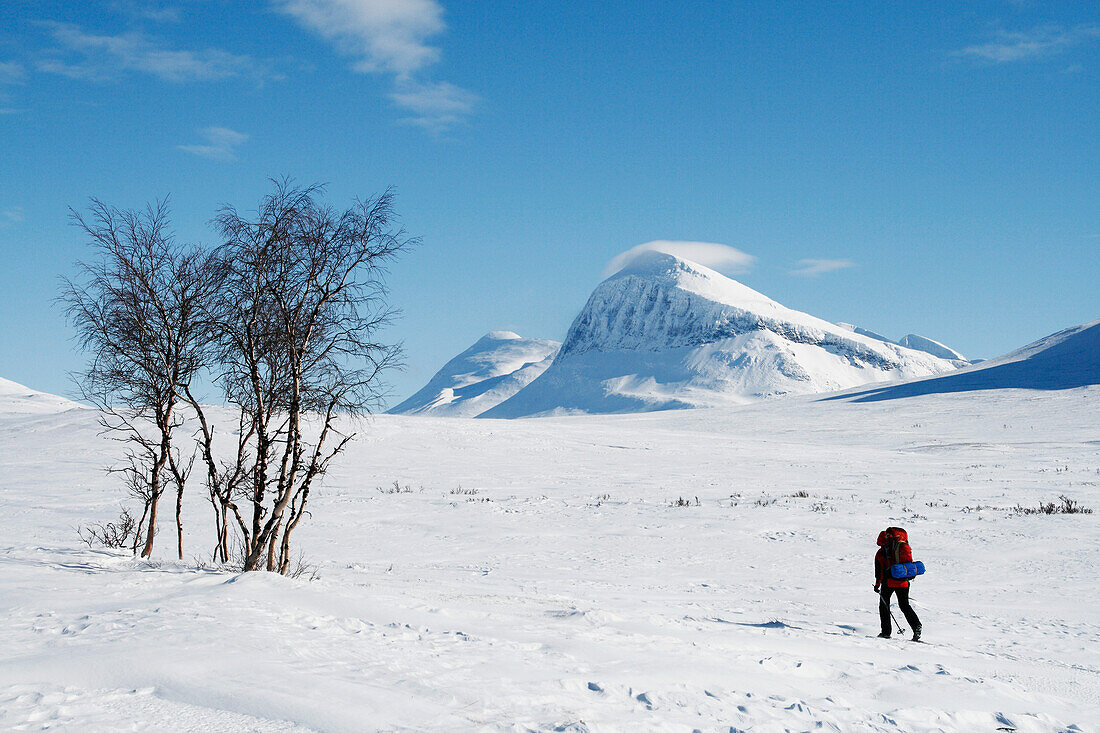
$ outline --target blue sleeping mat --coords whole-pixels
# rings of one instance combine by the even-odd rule
[[[911,580],[920,575],[925,574],[925,567],[923,562],[917,561],[918,562],[896,564],[890,567],[890,574],[894,579],[903,580]]]

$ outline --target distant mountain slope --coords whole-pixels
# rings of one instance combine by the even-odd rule
[[[895,343],[904,347],[925,352],[937,357],[954,361],[968,362],[968,360],[958,352],[935,340],[915,334],[909,334],[901,339],[896,341],[876,332],[851,324],[842,322],[835,324],[846,330],[888,343]]]
[[[915,334],[908,334],[897,342],[901,345],[913,349],[923,351],[938,357],[952,360],[967,361],[967,359],[958,352],[935,340]]]
[[[0,378],[0,413],[15,414],[40,414],[58,412],[74,409],[86,409],[86,406],[63,397],[34,390],[10,380]]]
[[[830,398],[864,402],[895,399],[930,394],[1000,389],[1058,390],[1100,384],[1100,319],[1058,332],[1003,356],[943,376],[857,392]]]
[[[438,416],[471,417],[481,413],[513,395],[541,374],[549,365],[561,344],[555,341],[538,339],[526,339],[510,331],[495,331],[487,334],[466,350],[445,364],[422,389],[390,410],[391,414],[422,414]]]
[[[849,331],[881,341],[889,343],[898,343],[891,339],[878,333],[861,327],[846,323],[837,323],[837,325]]]
[[[651,251],[642,254],[597,287],[574,322],[554,363],[527,387],[481,416],[486,417],[517,417],[544,414],[630,412],[743,402],[779,395],[833,391],[865,383],[932,375],[957,368],[961,364],[862,335],[788,308],[751,289],[708,268],[664,253]]]

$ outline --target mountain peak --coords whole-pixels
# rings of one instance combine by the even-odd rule
[[[442,416],[474,416],[492,407],[516,393],[544,371],[560,347],[558,342],[540,339],[526,339],[511,331],[502,330],[489,332],[464,351],[445,364],[422,389],[389,411],[395,414],[422,414]]]
[[[644,251],[632,258],[623,268],[603,282],[599,287],[624,279],[635,279],[646,280],[692,293],[712,302],[757,309],[774,310],[782,307],[773,300],[738,281],[708,267],[689,260],[659,251]]]
[[[494,330],[496,331],[491,331],[484,335],[479,341],[498,341],[519,340],[523,339],[520,335],[512,331],[504,330]]]
[[[484,413],[485,417],[513,417],[560,412],[628,412],[743,402],[777,395],[826,392],[872,382],[931,375],[957,368],[954,362],[854,332],[784,306],[745,285],[703,265],[660,251],[645,251],[630,259],[621,269],[598,285],[573,323],[556,359],[545,372],[514,396]]]

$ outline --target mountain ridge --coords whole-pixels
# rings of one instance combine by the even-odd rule
[[[856,391],[828,398],[861,402],[881,401],[922,395],[1004,389],[1061,390],[1100,384],[1100,319],[1063,329],[1001,356],[963,368],[953,373],[899,384]]]

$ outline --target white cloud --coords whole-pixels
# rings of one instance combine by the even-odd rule
[[[657,240],[638,245],[618,255],[609,262],[604,271],[605,278],[622,269],[632,260],[642,252],[658,251],[691,261],[726,274],[736,274],[748,271],[756,261],[755,257],[728,245],[708,242]]]
[[[235,151],[237,147],[247,141],[249,136],[225,127],[213,126],[200,130],[200,135],[206,142],[205,144],[191,145],[178,145],[178,149],[198,156],[216,160],[230,161],[236,159]]]
[[[180,22],[182,18],[182,14],[178,7],[164,6],[154,3],[143,3],[133,9],[139,17],[159,23],[175,23]]]
[[[1026,31],[996,31],[994,40],[981,44],[973,45],[954,52],[957,56],[988,63],[1008,63],[1061,53],[1075,46],[1100,39],[1100,26],[1092,25],[1083,25],[1067,28],[1057,25],[1045,25]]]
[[[17,85],[23,83],[26,71],[22,64],[15,62],[0,62],[0,87],[11,85]],[[11,98],[9,94],[4,89],[0,88],[0,115],[5,115],[16,114],[22,110],[7,105]]]
[[[463,121],[472,111],[479,99],[476,94],[447,82],[421,83],[408,81],[398,83],[397,90],[389,96],[398,107],[409,111],[413,115],[402,120],[433,132],[440,132]]]
[[[845,259],[801,259],[796,264],[796,269],[792,270],[789,274],[801,276],[814,277],[824,274],[856,266],[853,261]]]
[[[0,213],[8,222],[19,223],[25,221],[25,216],[22,207],[13,207],[13,208],[5,210]]]
[[[445,30],[442,6],[435,0],[277,0],[278,7],[305,27],[333,42],[341,53],[356,58],[355,69],[364,72],[389,72],[401,75],[408,75],[438,60],[440,51],[428,43],[429,39]]]
[[[389,96],[396,106],[412,114],[401,121],[438,133],[463,121],[472,113],[479,99],[475,93],[445,81],[430,81],[422,78],[425,70],[441,58],[440,50],[430,42],[446,29],[443,6],[436,0],[272,0],[280,10],[293,18],[302,26],[332,43],[338,52],[353,59],[353,69],[361,73],[391,74],[394,80],[394,90]]]
[[[25,69],[20,63],[14,62],[0,62],[0,84],[12,84],[21,82],[25,75]]]
[[[251,76],[261,79],[271,75],[250,57],[212,48],[196,50],[173,49],[138,31],[114,35],[87,33],[77,25],[65,23],[48,23],[54,39],[60,45],[37,63],[40,71],[67,76],[71,78],[101,81],[110,79],[124,71],[136,71],[150,74],[167,81],[177,82],[218,80],[230,77]]]

